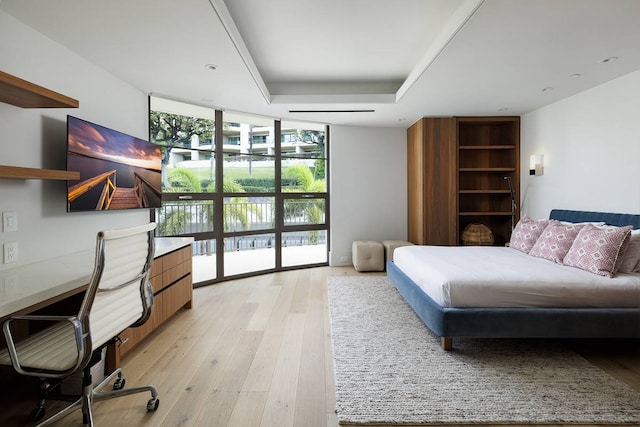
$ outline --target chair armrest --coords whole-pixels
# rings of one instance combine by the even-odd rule
[[[57,377],[65,375],[69,372],[75,371],[82,361],[85,349],[82,324],[78,318],[74,316],[35,315],[25,315],[23,316],[15,316],[6,320],[3,325],[3,330],[7,345],[7,349],[14,368],[17,372],[23,375],[53,377]],[[74,339],[76,346],[78,358],[74,367],[66,371],[60,375],[55,374],[49,375],[44,375],[36,371],[26,370],[21,364],[16,345],[11,332],[11,323],[16,320],[37,321],[46,321],[58,323],[61,322],[68,322],[72,324],[75,336]]]
[[[41,321],[50,321],[55,322],[69,320],[73,319],[77,319],[76,316],[70,315],[21,315],[19,316],[12,316],[4,322],[5,324],[13,320]]]

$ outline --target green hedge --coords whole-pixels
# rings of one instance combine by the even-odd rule
[[[271,178],[236,178],[234,181],[243,187],[246,192],[254,192],[275,191],[275,179]],[[282,188],[295,188],[299,186],[295,179],[287,178],[282,178]],[[200,181],[203,189],[207,188],[215,181],[213,180],[205,179]],[[172,183],[177,188],[181,187],[179,183]]]

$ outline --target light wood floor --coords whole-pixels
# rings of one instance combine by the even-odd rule
[[[150,383],[158,388],[161,402],[157,413],[147,413],[145,408],[149,393],[95,403],[94,420],[98,426],[236,426],[297,427],[338,426],[334,410],[335,396],[326,290],[327,276],[361,274],[348,267],[323,267],[267,275],[194,289],[194,305],[192,310],[183,310],[125,358],[123,367],[128,387]],[[638,342],[608,342],[588,341],[575,343],[582,355],[640,391],[640,350]],[[22,420],[32,407],[34,400],[26,399],[25,395],[5,388],[0,393],[0,426],[25,425]],[[81,426],[81,415],[78,411],[58,422],[56,426]]]

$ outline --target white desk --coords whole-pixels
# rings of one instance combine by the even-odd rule
[[[83,291],[88,284],[94,266],[95,248],[82,251],[0,271],[0,319],[13,315],[27,313],[61,300],[69,296]],[[194,238],[169,237],[155,238],[155,258],[159,257],[192,243]]]

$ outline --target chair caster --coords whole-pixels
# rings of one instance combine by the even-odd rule
[[[157,410],[159,406],[159,399],[157,398],[152,398],[148,401],[147,406],[147,411],[149,412],[153,412]]]
[[[44,407],[38,407],[38,408],[33,409],[29,416],[29,421],[38,421],[44,417],[45,413],[46,412]]]
[[[116,379],[113,385],[113,390],[120,390],[124,388],[126,382],[124,378],[120,378]]]

